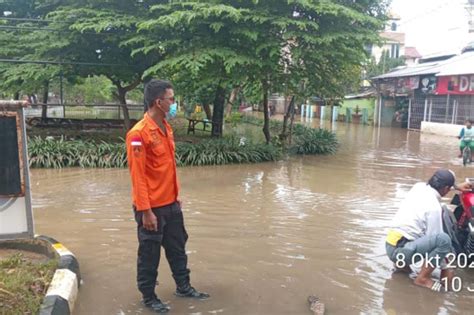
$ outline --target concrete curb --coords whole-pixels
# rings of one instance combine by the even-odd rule
[[[77,296],[81,278],[80,273],[79,264],[73,253],[69,251],[66,247],[54,239],[46,236],[35,236],[36,239],[44,241],[50,244],[50,246],[59,257],[59,263],[42,304],[40,308],[39,315],[67,315],[72,314]]]

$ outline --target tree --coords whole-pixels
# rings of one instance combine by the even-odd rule
[[[303,93],[332,97],[342,95],[341,84],[352,74],[351,70],[366,58],[364,46],[378,40],[377,31],[382,27],[384,7],[381,1],[324,1],[290,0],[277,2],[268,0],[252,1],[223,0],[219,1],[171,1],[167,4],[152,6],[152,12],[156,15],[138,25],[142,35],[141,42],[143,46],[137,52],[163,52],[163,60],[147,70],[149,74],[169,74],[183,72],[195,80],[214,81],[216,85],[213,119],[216,126],[223,123],[223,106],[230,87],[251,83],[260,90],[265,116],[263,131],[268,143],[270,139],[268,109],[268,93],[285,90],[294,91],[304,80],[306,89]],[[220,131],[212,134],[220,136]]]
[[[264,61],[251,67],[259,71],[254,76],[260,78],[263,94],[265,118],[264,132],[269,142],[268,120],[266,116],[268,111],[267,96],[269,91],[304,97],[317,95],[323,98],[335,99],[343,96],[345,90],[365,57],[364,45],[378,40],[377,30],[381,28],[384,16],[380,1],[366,1],[356,4],[351,1],[289,1],[276,3],[269,1],[259,1],[256,10],[251,10],[256,15],[251,19],[255,24],[252,29],[258,30],[257,39],[253,44],[257,48],[251,51],[255,53],[255,59]],[[267,35],[272,34],[273,38]]]
[[[399,66],[405,65],[405,61],[404,57],[391,58],[388,51],[384,50],[381,55],[379,62],[377,63],[374,57],[372,57],[366,67],[366,75],[367,79],[369,79],[376,76],[381,75],[390,71]]]
[[[243,78],[242,66],[251,61],[239,50],[238,42],[234,40],[231,27],[236,23],[243,20],[243,12],[229,5],[224,5],[218,2],[191,1],[183,3],[179,1],[170,1],[170,3],[151,7],[152,16],[148,19],[139,24],[139,30],[142,35],[139,39],[143,47],[136,50],[137,53],[163,53],[163,60],[147,70],[146,75],[159,75],[170,79],[186,77],[203,87],[213,87],[214,91],[212,96],[213,108],[212,122],[213,121],[212,136],[221,136],[226,97],[233,85]],[[188,97],[196,94],[184,87],[181,91]],[[196,85],[191,83],[190,88]]]
[[[61,53],[67,53],[68,60],[93,62],[104,65],[91,67],[81,66],[75,68],[76,72],[82,76],[100,75],[108,78],[116,88],[113,94],[116,100],[121,104],[124,117],[125,127],[129,130],[130,122],[126,98],[127,93],[134,89],[143,82],[142,78],[145,70],[157,62],[162,57],[159,53],[145,57],[142,53],[131,54],[136,47],[133,43],[138,34],[136,32],[136,22],[146,16],[150,5],[162,2],[157,0],[131,1],[122,0],[116,1],[82,0],[68,0],[66,5],[48,15],[49,19],[53,20],[52,26],[59,28],[67,22],[68,30],[63,36],[67,39],[67,44],[61,48]]]
[[[176,92],[183,97],[184,102],[187,104],[187,108],[194,109],[194,104],[200,104],[203,108],[206,115],[207,119],[212,120],[212,112],[210,106],[213,102],[215,97],[215,92],[217,87],[217,83],[213,80],[209,81],[195,79],[190,77],[186,72],[181,71],[173,75],[172,78]]]
[[[112,101],[112,94],[115,87],[112,84],[108,78],[101,76],[91,76],[86,78],[82,79],[74,84],[66,86],[65,91],[66,99],[68,103],[85,104],[104,104]]]
[[[145,58],[140,54],[132,56],[131,52],[134,47],[131,43],[126,46],[122,44],[136,37],[136,21],[147,14],[149,6],[163,1],[154,0],[132,1],[123,0],[111,1],[87,0],[19,0],[10,5],[3,5],[0,9],[11,12],[10,17],[27,19],[8,21],[9,25],[18,28],[7,32],[1,32],[0,43],[6,41],[6,47],[0,48],[0,57],[28,60],[45,60],[61,64],[61,66],[50,66],[40,67],[29,64],[19,66],[3,64],[0,75],[8,76],[9,80],[2,80],[2,86],[12,88],[26,83],[47,86],[45,82],[61,73],[71,80],[76,76],[88,77],[102,75],[110,79],[116,88],[114,96],[122,106],[126,128],[130,126],[128,111],[126,104],[126,94],[141,83],[143,72],[160,58],[159,54]],[[17,35],[16,44],[12,43],[11,39],[13,34]]]
[[[37,23],[44,19],[49,9],[54,9],[59,5],[56,1],[48,0],[35,1],[33,0],[17,0],[19,1],[4,2],[0,3],[0,12],[4,15],[8,12],[7,16],[0,19],[0,58],[5,59],[10,61],[0,63],[0,86],[3,90],[11,92],[17,100],[22,93],[31,94],[41,89],[42,103],[47,105],[51,79],[58,78],[62,70],[57,65],[47,64],[28,63],[27,60],[42,60],[46,49],[58,44],[54,34],[48,30],[46,30],[45,23]],[[42,114],[43,119],[47,119],[47,106],[43,104]]]
[[[214,136],[221,136],[225,104],[233,89],[251,86],[259,93],[265,116],[263,129],[267,142],[271,141],[268,112],[268,95],[273,92],[304,97],[314,95],[331,99],[341,96],[365,57],[365,45],[379,41],[377,31],[382,27],[386,1],[374,0],[355,1],[349,0],[236,0],[190,1],[168,0],[107,1],[93,0],[19,0],[15,9],[25,16],[42,20],[28,35],[36,38],[21,37],[18,48],[10,44],[5,54],[0,50],[0,55],[15,56],[15,51],[27,52],[20,57],[43,58],[61,63],[60,73],[85,77],[99,75],[107,76],[116,87],[115,96],[123,106],[125,121],[128,127],[128,112],[126,104],[126,94],[141,83],[143,79],[157,74],[176,83],[187,98],[199,98],[208,101],[211,94],[214,107],[212,115]],[[21,76],[10,76],[21,83],[32,81],[43,84],[48,77],[28,77],[22,69]],[[58,74],[48,67],[50,77]],[[36,10],[29,14],[28,8]]]

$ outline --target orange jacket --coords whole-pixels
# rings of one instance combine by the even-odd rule
[[[163,122],[167,132],[167,137],[162,131],[156,123],[150,118],[148,114],[145,114],[143,119],[136,124],[127,134],[126,140],[128,165],[131,174],[133,203],[138,211],[146,210],[171,204],[177,200],[179,190],[178,186],[175,157],[175,145],[171,126],[165,121]]]

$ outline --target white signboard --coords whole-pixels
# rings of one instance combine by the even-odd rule
[[[8,102],[0,101],[0,239],[5,239],[26,238],[34,236],[33,219],[31,204],[31,197],[26,140],[26,133],[23,109],[26,104],[22,102]]]

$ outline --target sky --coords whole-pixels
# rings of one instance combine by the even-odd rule
[[[448,53],[452,52],[457,53],[469,42],[474,40],[474,34],[468,34],[468,12],[465,7],[468,0],[392,0],[391,10],[401,17],[399,31],[406,33],[405,45],[411,47],[416,47],[419,52],[424,56],[441,53]]]

